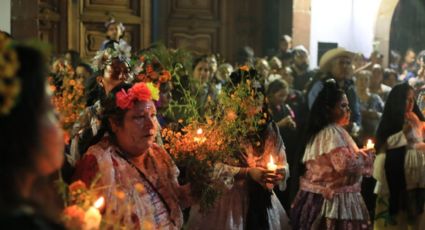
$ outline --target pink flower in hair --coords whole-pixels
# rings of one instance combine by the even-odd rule
[[[118,107],[124,110],[126,109],[130,109],[134,106],[134,101],[148,101],[153,99],[151,90],[147,84],[143,82],[139,83],[137,83],[132,86],[127,92],[123,89],[120,91],[116,93],[116,103]]]
[[[136,83],[129,91],[129,95],[130,93],[132,98],[139,100],[137,101],[147,101],[152,100],[152,95],[150,90],[147,86],[146,83],[140,82],[142,83]]]
[[[124,110],[127,109],[131,109],[133,106],[133,97],[123,89],[120,90],[122,91],[117,92],[116,95],[116,103],[118,107]]]

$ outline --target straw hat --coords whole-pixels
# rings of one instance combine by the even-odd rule
[[[346,50],[346,49],[339,47],[337,48],[331,49],[326,52],[321,58],[319,64],[319,66],[322,71],[326,71],[330,66],[330,63],[336,58],[343,57],[347,57],[352,58],[354,55],[355,54],[351,52]]]

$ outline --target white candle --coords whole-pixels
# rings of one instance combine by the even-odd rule
[[[277,167],[278,166],[274,163],[273,158],[270,154],[270,160],[267,164],[267,169],[271,171],[276,171]]]
[[[373,149],[374,148],[374,144],[371,139],[368,139],[366,146],[366,149]]]
[[[84,218],[84,222],[85,224],[83,229],[86,230],[95,230],[99,229],[102,216],[101,215],[98,209],[92,206],[92,207],[89,208],[85,214]]]
[[[94,205],[89,208],[86,212],[84,218],[84,222],[85,224],[83,229],[86,230],[96,230],[100,228],[100,225],[102,217],[99,210],[103,205],[105,200],[103,196],[101,197],[95,201]]]

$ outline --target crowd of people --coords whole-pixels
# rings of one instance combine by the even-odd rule
[[[398,52],[392,51],[388,67],[383,66],[383,55],[376,50],[368,58],[341,48],[331,49],[322,56],[317,69],[310,69],[309,51],[301,45],[293,47],[290,35],[281,36],[278,52],[272,57],[256,57],[251,47],[242,47],[235,64],[225,62],[216,54],[208,54],[194,58],[188,65],[173,66],[173,77],[157,57],[146,56],[155,46],[138,52],[132,51],[123,38],[125,26],[113,20],[105,24],[107,38],[90,65],[82,61],[77,52],[70,50],[60,57],[49,60],[38,50],[17,41],[4,32],[0,33],[0,177],[3,183],[0,195],[0,229],[64,229],[70,226],[67,220],[57,216],[57,210],[61,210],[60,202],[51,193],[51,182],[57,179],[55,172],[61,171],[61,178],[68,182],[81,181],[96,188],[105,198],[106,207],[102,210],[102,214],[122,215],[118,224],[129,229],[406,229],[425,229],[425,145],[424,141],[425,50],[417,54],[409,48],[403,60]],[[192,185],[181,178],[181,174],[190,169],[178,167],[164,147],[165,143],[160,134],[162,129],[181,129],[185,113],[171,116],[167,113],[171,101],[179,103],[186,92],[178,91],[178,86],[196,94],[194,103],[201,119],[221,93],[230,92],[237,84],[249,80],[251,96],[262,102],[247,113],[236,111],[238,116],[252,116],[265,114],[265,121],[236,142],[241,151],[234,153],[239,162],[221,162],[215,165],[211,180],[227,180],[227,188],[207,212],[201,212],[197,197],[192,195]],[[60,126],[61,114],[54,111],[51,88],[61,89],[65,83],[63,70],[84,84],[84,105],[65,137]],[[268,163],[271,158],[280,166],[276,169],[270,169]],[[130,60],[134,55],[141,65]],[[375,142],[372,146],[366,144],[369,139]],[[107,229],[113,229],[113,225],[103,225]],[[171,79],[178,74],[178,83]],[[51,77],[48,88],[47,75]]]

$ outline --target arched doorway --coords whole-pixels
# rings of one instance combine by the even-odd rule
[[[399,52],[403,56],[405,52],[408,48],[412,48],[416,52],[418,52],[425,49],[425,0],[400,0],[395,10],[393,15],[391,24],[390,41],[390,50],[395,50]]]
[[[387,66],[390,49],[390,38],[391,24],[395,8],[398,4],[399,0],[382,0],[379,9],[375,27],[375,41],[377,45],[376,48],[384,54],[384,66]]]

